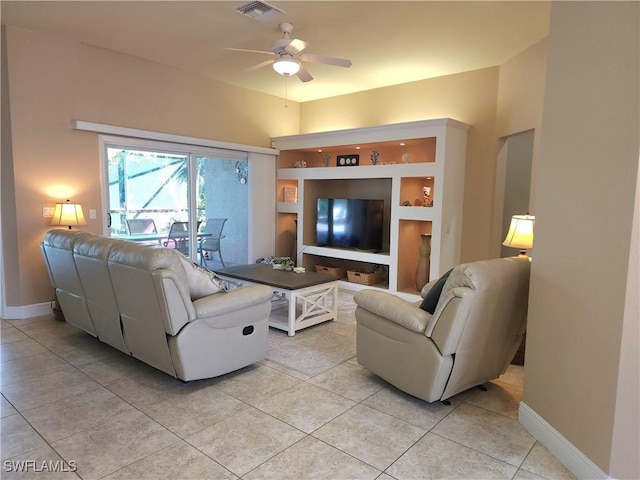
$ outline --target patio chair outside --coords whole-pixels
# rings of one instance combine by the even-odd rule
[[[155,223],[153,219],[145,219],[127,219],[126,221],[128,228],[130,234],[155,233],[157,233],[157,229]]]
[[[222,257],[220,245],[221,239],[225,237],[222,233],[225,224],[227,220],[226,218],[208,218],[202,232],[209,235],[202,237],[199,244],[200,260],[201,266],[207,267],[207,260],[211,260],[211,254],[217,252],[223,268],[226,268],[224,261]]]

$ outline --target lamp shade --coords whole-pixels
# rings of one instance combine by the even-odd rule
[[[277,60],[273,63],[273,69],[278,73],[285,76],[294,75],[300,70],[300,64],[296,61],[289,55],[283,55]]]
[[[81,204],[71,203],[68,199],[66,203],[56,203],[53,217],[51,221],[51,225],[68,226],[70,230],[72,226],[83,225],[87,225],[83,212]]]
[[[523,254],[533,246],[533,233],[535,222],[535,216],[525,214],[527,215],[514,215],[511,220],[509,229],[504,241],[503,240],[503,245],[508,247],[520,249]]]

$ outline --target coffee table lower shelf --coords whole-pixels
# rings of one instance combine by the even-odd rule
[[[331,282],[296,290],[287,290],[274,288],[274,297],[272,301],[272,307],[269,324],[270,326],[287,332],[289,336],[294,336],[295,332],[311,326],[337,318],[338,286],[337,282]]]
[[[254,264],[227,268],[216,271],[220,276],[236,283],[245,284],[258,284],[267,285],[273,289],[272,308],[269,325],[275,328],[286,331],[289,336],[294,336],[296,331],[327,321],[337,319],[338,291],[338,280],[330,275],[314,272],[309,272],[300,274],[273,270],[271,266],[262,264]]]

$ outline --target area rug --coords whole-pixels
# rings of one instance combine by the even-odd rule
[[[286,332],[273,328],[269,328],[269,340],[267,354],[267,360],[310,377],[317,375],[345,361],[355,357],[355,334],[356,326],[354,313],[356,305],[353,300],[353,295],[340,292],[338,298],[338,316],[337,320],[324,323],[298,331],[293,337],[289,337]]]

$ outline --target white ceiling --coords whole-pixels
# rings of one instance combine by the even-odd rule
[[[224,82],[282,97],[301,102],[499,65],[548,35],[550,3],[541,1],[462,2],[458,1],[269,1],[286,13],[253,20],[232,11],[247,1],[1,1],[2,24],[40,31],[165,64]],[[352,59],[353,67],[345,68],[305,63],[314,80],[304,84],[295,78],[286,79],[274,72],[270,66],[248,72],[244,70],[269,58],[263,54],[228,51],[227,47],[269,51],[272,42],[282,36],[278,27],[281,22],[294,23],[293,36],[311,44],[305,52]]]

